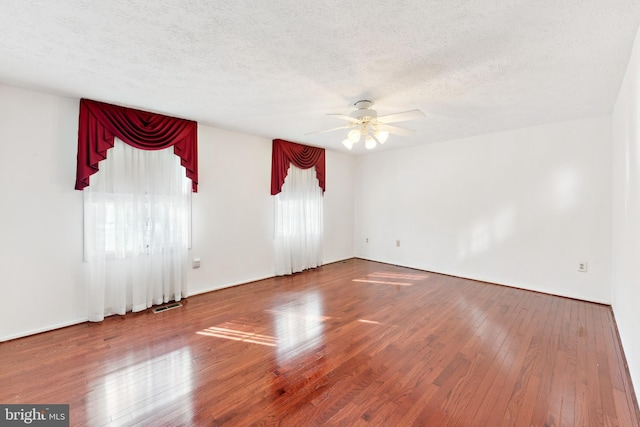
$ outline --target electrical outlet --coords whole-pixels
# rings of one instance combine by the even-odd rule
[[[587,272],[587,262],[579,262],[578,265],[578,272]]]
[[[369,243],[369,239],[367,238],[365,238],[365,243]]]
[[[396,247],[400,247],[400,240],[396,240]]]
[[[195,269],[200,268],[200,264],[201,264],[200,258],[194,258],[192,262],[192,268]]]

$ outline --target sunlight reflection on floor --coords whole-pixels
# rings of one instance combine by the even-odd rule
[[[312,348],[319,342],[323,332],[323,322],[331,317],[324,316],[322,296],[317,292],[303,292],[294,295],[290,302],[277,305],[271,312],[274,317],[275,334],[278,340],[277,355],[279,360],[292,358]]]
[[[412,283],[400,282],[384,281],[378,280],[358,279],[354,279],[351,281],[356,282],[368,283],[381,284],[397,285],[402,286],[411,286],[414,284]]]
[[[119,417],[125,414],[128,420],[142,420],[178,401],[184,401],[186,405],[190,405],[191,399],[184,397],[193,391],[193,379],[191,351],[187,346],[179,349],[132,365],[127,360],[134,360],[135,354],[125,356],[122,366],[127,366],[103,377],[100,385],[92,392],[93,396],[87,396],[92,400],[98,402],[104,402],[104,410],[112,422],[119,423]],[[88,418],[96,414],[88,414]],[[157,390],[164,390],[160,394]]]
[[[430,274],[411,274],[388,272],[381,271],[367,274],[366,278],[362,278],[352,279],[353,282],[369,283],[376,284],[384,284],[402,286],[411,286],[415,283],[410,282],[422,281],[428,278]],[[406,280],[402,282],[396,281],[397,280]],[[384,280],[386,279],[392,279],[390,280]]]
[[[276,340],[274,337],[253,332],[245,331],[238,329],[237,325],[225,323],[225,327],[214,326],[197,332],[197,334],[220,338],[223,338],[232,340],[252,343],[269,346],[276,346]]]

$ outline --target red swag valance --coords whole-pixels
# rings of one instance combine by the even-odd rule
[[[186,168],[186,176],[192,180],[192,191],[197,192],[198,177],[197,146],[197,123],[195,122],[89,100],[81,98],[80,103],[78,138],[77,169],[75,189],[81,190],[89,186],[90,176],[99,170],[98,165],[100,161],[106,159],[108,150],[114,146],[114,137],[117,137],[129,145],[144,150],[158,150],[173,146],[175,155],[181,158],[181,164]]]
[[[274,139],[272,151],[272,167],[271,194],[275,195],[281,192],[282,186],[287,175],[290,163],[301,169],[307,169],[315,166],[316,172],[320,187],[325,191],[325,150],[320,148],[312,147],[291,142],[279,139]]]

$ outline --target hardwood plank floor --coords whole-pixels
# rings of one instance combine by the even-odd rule
[[[188,298],[181,308],[154,314],[149,311],[110,318],[99,324],[82,324],[0,344],[0,403],[70,403],[71,426],[132,425],[175,426],[266,425],[505,426],[609,426],[640,427],[639,417],[610,307],[368,261],[353,259],[291,276],[270,279]]]

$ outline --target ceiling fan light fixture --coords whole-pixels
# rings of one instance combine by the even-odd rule
[[[366,136],[365,141],[365,145],[366,149],[370,149],[368,150],[375,148],[377,144],[375,140],[375,139],[370,136]]]
[[[355,143],[359,141],[361,136],[361,132],[357,129],[352,129],[348,134],[348,139],[353,143]]]
[[[341,120],[348,121],[346,125],[339,127],[311,133],[309,134],[315,134],[333,131],[340,129],[347,129],[347,136],[341,143],[350,151],[355,144],[364,139],[366,149],[370,150],[374,148],[379,144],[382,145],[387,141],[390,134],[405,136],[414,135],[414,131],[389,124],[392,123],[417,119],[425,116],[420,110],[412,110],[379,116],[376,110],[371,109],[373,102],[366,100],[359,100],[353,105],[357,108],[347,115],[339,113],[329,115]]]

